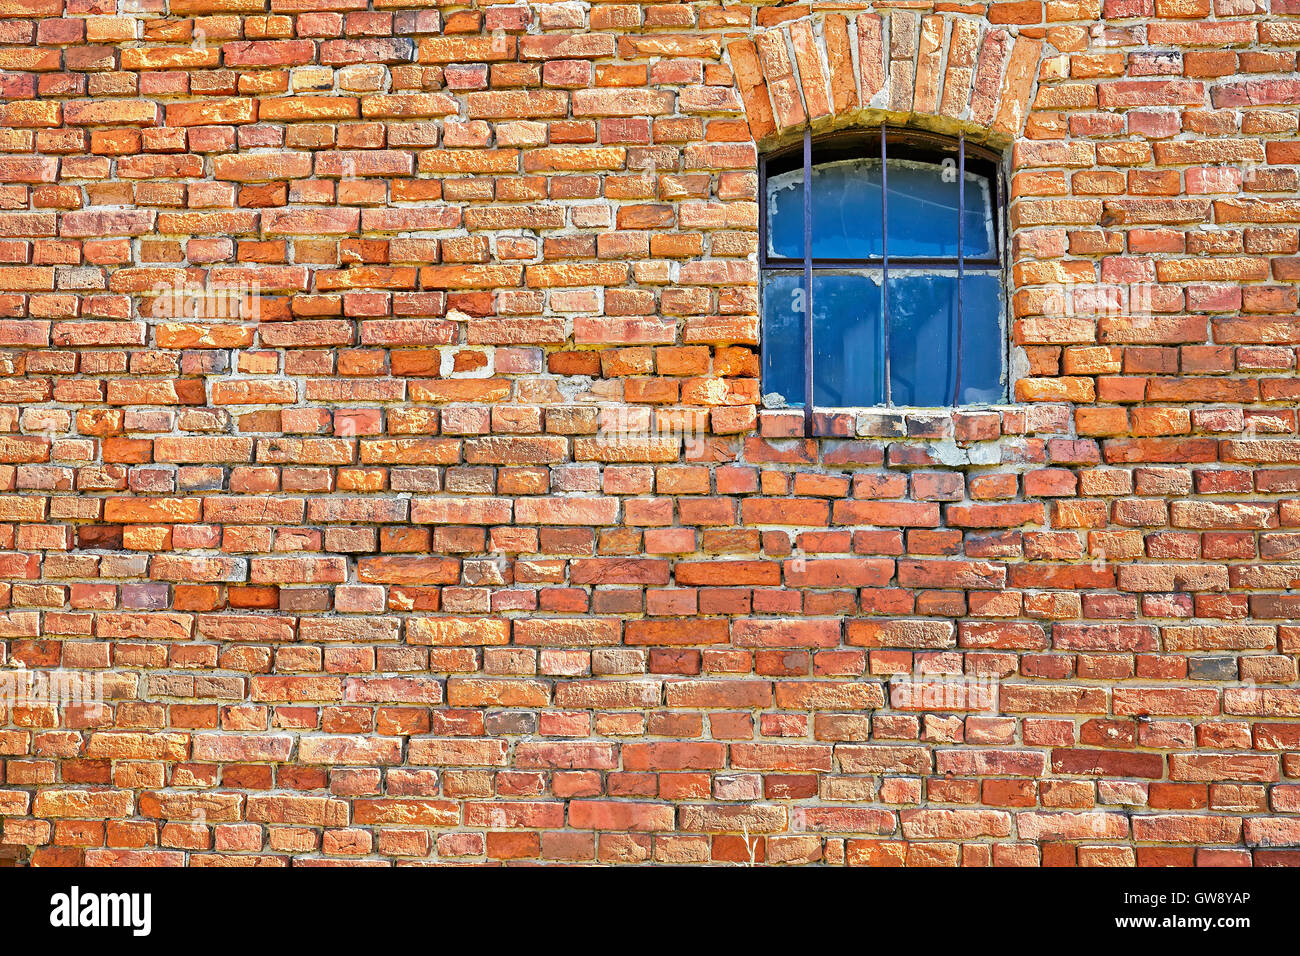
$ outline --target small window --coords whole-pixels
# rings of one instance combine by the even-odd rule
[[[873,133],[805,141],[800,147],[766,158],[762,165],[761,264],[763,307],[763,390],[766,404],[828,408],[875,406],[942,407],[1004,401],[1006,392],[1000,166],[997,157],[958,140],[882,129]],[[804,326],[810,298],[813,321],[810,336]]]

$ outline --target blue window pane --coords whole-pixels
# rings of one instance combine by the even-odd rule
[[[1005,389],[1003,381],[1004,342],[1002,288],[1001,276],[995,274],[966,274],[963,280],[962,299],[963,328],[960,346],[962,358],[961,390],[956,404],[995,403],[1005,399]]]
[[[880,161],[874,158],[828,162],[815,167],[812,178],[813,210],[813,257],[830,259],[879,258],[883,253]],[[888,255],[894,256],[955,257],[957,253],[957,209],[959,195],[955,159],[950,163],[933,163],[896,159],[889,161]],[[798,260],[803,257],[803,171],[799,167],[767,179],[767,255]],[[966,258],[992,257],[994,246],[991,186],[987,179],[970,172],[966,176],[963,250]]]
[[[968,273],[963,280],[961,338],[956,320],[957,274],[907,269],[890,272],[888,281],[891,403],[896,406],[943,407],[954,404],[958,352],[961,356],[961,381],[955,404],[995,403],[1004,399],[1001,277],[994,273]],[[818,407],[858,407],[885,403],[880,355],[880,272],[872,270],[858,273],[820,272],[813,276],[815,401]],[[764,273],[763,393],[775,402],[800,407],[804,401],[803,274],[794,270]]]
[[[892,257],[957,257],[957,210],[960,196],[956,160],[953,156],[951,163],[930,163],[907,160],[890,160],[888,175],[888,254]],[[963,237],[963,255],[968,258],[993,256],[993,225],[991,196],[988,179],[968,172],[964,196]]]
[[[891,271],[888,286],[889,293],[891,401],[895,406],[940,407],[952,405],[957,381],[957,357],[960,352],[961,389],[954,404],[992,403],[1003,400],[1002,370],[1003,350],[1001,283],[998,274],[967,274],[962,281],[962,319],[960,342],[956,320],[958,279],[955,273],[927,274],[911,271],[898,274]]]
[[[963,258],[996,258],[996,229],[992,206],[993,186],[987,178],[967,172],[963,213]]]
[[[803,310],[803,273],[783,272],[765,272],[763,284],[763,309],[762,352],[763,366],[762,389],[765,396],[770,396],[777,404],[803,405],[805,392]]]
[[[877,275],[822,273],[813,276],[815,402],[816,406],[841,407],[877,405],[884,401],[880,355],[880,289]],[[771,401],[782,400],[789,406],[804,405],[805,387],[803,327],[804,297],[802,272],[769,272],[764,277],[763,392]]]
[[[884,402],[883,371],[880,318],[881,298],[878,274],[823,273],[814,276],[813,285],[815,405],[829,407],[875,406]]]
[[[954,370],[957,278],[955,274],[896,273],[891,269],[888,280],[891,399],[893,404],[907,406],[947,406],[950,402]]]
[[[890,160],[888,172],[888,254],[892,257],[910,256],[953,257],[957,256],[957,210],[959,194],[957,179],[957,164],[955,155],[949,165],[908,161]]]
[[[868,258],[880,256],[882,245],[882,216],[880,164],[878,160],[845,160],[818,165],[814,168],[812,179],[813,213],[813,256],[819,258]],[[803,255],[803,175],[801,167],[767,179],[768,256],[800,259]]]
[[[803,216],[804,205],[803,198],[802,169],[798,168],[767,179],[767,216],[766,220],[767,238],[767,253],[768,257],[802,259],[804,227]]]

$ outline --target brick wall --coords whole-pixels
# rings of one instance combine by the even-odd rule
[[[31,863],[92,865],[536,860],[961,865],[1300,864],[1300,597],[1300,446],[1296,417],[1300,2],[1285,0],[1059,0],[980,4],[441,3],[437,0],[0,0],[0,660],[11,674],[77,673],[90,702],[0,701],[0,853]],[[757,156],[802,132],[884,122],[966,134],[1008,154],[1013,405],[983,410],[802,414],[761,407],[757,374]]]

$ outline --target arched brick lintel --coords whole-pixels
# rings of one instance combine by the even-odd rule
[[[1003,149],[1022,134],[1044,48],[1043,41],[992,26],[983,18],[952,14],[921,15],[908,9],[884,12],[813,14],[726,44],[751,133],[761,149],[772,148],[801,134],[810,125],[815,132],[860,123],[899,122],[954,134],[958,131]]]

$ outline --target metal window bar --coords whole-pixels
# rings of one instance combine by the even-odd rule
[[[957,226],[957,259],[955,371],[951,405],[955,406],[960,403],[962,370],[963,342],[963,315],[964,251],[963,242],[964,238],[965,150],[964,131],[959,134]]]
[[[880,356],[878,364],[883,388],[885,406],[892,407],[889,353],[888,273],[889,268],[888,247],[888,224],[887,134],[886,127],[881,125],[881,187],[882,233],[881,318],[878,345]]]
[[[812,271],[812,191],[811,186],[812,164],[812,138],[810,129],[805,129],[803,144],[803,231],[804,245],[803,268],[804,308],[804,364],[805,368],[804,405],[805,433],[811,437],[813,431],[815,379],[814,370],[814,333]]]
[[[1011,257],[1008,245],[1009,239],[1009,210],[1007,202],[1006,164],[999,162],[996,171],[996,186],[994,214],[994,238],[999,256],[1000,280],[1003,290],[1012,289],[1010,268]],[[1011,387],[1011,337],[1008,326],[1002,329],[1002,367],[1000,383],[1005,400],[1012,400]],[[1004,306],[1002,321],[1010,323],[1008,314]]]

